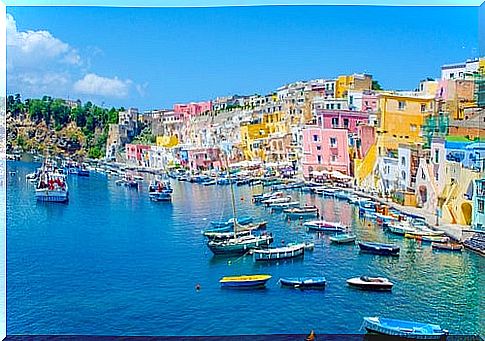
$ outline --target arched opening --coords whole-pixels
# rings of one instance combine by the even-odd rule
[[[470,225],[472,220],[472,206],[471,204],[466,202],[461,205],[461,208],[465,222],[466,225]]]

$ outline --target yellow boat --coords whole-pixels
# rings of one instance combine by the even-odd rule
[[[256,287],[264,287],[266,283],[272,276],[264,274],[259,274],[257,275],[249,275],[229,276],[223,277],[219,282],[221,283],[221,287],[241,288]]]

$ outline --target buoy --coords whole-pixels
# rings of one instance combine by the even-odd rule
[[[232,262],[229,260],[228,263],[228,265],[231,265]]]
[[[282,241],[281,239],[281,244],[285,244],[284,238]]]
[[[200,284],[196,284],[196,285],[195,289],[196,287],[196,291],[199,291],[201,288]]]

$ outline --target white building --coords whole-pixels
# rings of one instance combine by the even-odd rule
[[[465,62],[443,65],[441,68],[441,79],[445,80],[450,79],[471,79],[474,73],[478,72],[479,66],[479,59],[470,59]]]

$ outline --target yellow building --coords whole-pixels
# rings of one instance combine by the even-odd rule
[[[157,136],[156,139],[156,145],[160,147],[170,148],[178,145],[178,138],[175,136]]]
[[[387,93],[381,93],[379,97],[378,109],[379,127],[377,131],[377,141],[378,155],[384,155],[386,150],[397,150],[399,143],[423,143],[422,128],[426,117],[435,112],[435,102],[434,97],[428,96],[418,96]]]
[[[338,77],[336,82],[335,97],[338,98],[343,98],[347,97],[348,91],[351,90],[355,91],[372,90],[372,76],[364,74],[354,74],[352,75],[342,75]]]
[[[481,57],[479,60],[479,71],[481,74],[485,74],[485,57]]]
[[[271,113],[264,113],[260,123],[243,124],[240,128],[241,130],[241,146],[246,160],[265,160],[266,156],[267,138],[275,134],[282,133],[286,133],[288,129],[284,120],[284,112],[273,112]]]

